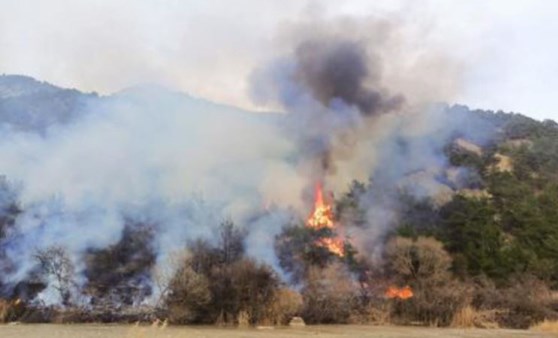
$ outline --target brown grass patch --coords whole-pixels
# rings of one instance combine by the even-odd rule
[[[24,309],[23,305],[19,300],[11,301],[10,300],[0,299],[0,323],[4,323],[15,320],[21,313]]]
[[[357,311],[351,314],[348,322],[351,324],[364,324],[379,325],[383,326],[392,324],[392,317],[391,319],[392,311],[392,302],[386,302],[382,304],[370,304],[360,311]]]
[[[147,323],[143,325],[139,322],[137,322],[127,330],[126,338],[145,338],[157,336],[157,334],[166,329],[168,324],[167,320],[162,321],[157,319],[149,325]]]
[[[246,311],[240,311],[237,317],[237,320],[238,326],[242,327],[246,327],[250,325],[250,314]]]
[[[530,330],[541,332],[543,332],[558,333],[558,320],[549,320],[545,319],[545,320],[534,325],[530,327]]]
[[[473,153],[481,157],[483,153],[482,148],[478,145],[470,141],[466,140],[462,138],[458,138],[455,142],[456,145],[465,150]]]
[[[513,171],[513,162],[511,158],[511,157],[499,153],[495,153],[494,158],[498,161],[493,165],[492,169],[496,171],[503,172],[509,172]]]
[[[302,297],[298,292],[285,288],[281,288],[276,291],[272,300],[267,308],[267,314],[260,324],[269,325],[287,325],[293,317],[299,313],[303,303]]]
[[[469,305],[467,305],[456,312],[453,317],[450,326],[456,328],[498,328],[498,325],[496,321],[496,316],[498,312],[494,310],[484,310],[480,311],[476,309]]]
[[[7,316],[8,318],[9,308],[9,302],[5,300],[1,299],[0,300],[0,322],[2,323],[6,322]]]

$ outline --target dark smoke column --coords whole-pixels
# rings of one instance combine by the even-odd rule
[[[402,96],[389,96],[386,91],[379,88],[379,70],[369,68],[366,51],[359,43],[350,41],[322,40],[312,40],[304,42],[298,46],[295,53],[297,65],[295,79],[310,91],[315,99],[327,107],[332,108],[331,103],[337,99],[350,106],[356,106],[363,115],[371,115],[398,109],[404,101]],[[370,87],[366,86],[365,81],[369,82]]]
[[[298,146],[297,160],[302,170],[308,177],[308,187],[306,195],[310,196],[317,181],[327,185],[327,178],[336,174],[336,161],[350,159],[353,153],[354,145],[358,140],[357,132],[363,125],[365,120],[377,115],[399,110],[405,101],[401,95],[391,95],[381,84],[381,63],[378,57],[369,53],[366,47],[359,41],[331,37],[311,39],[300,42],[287,57],[281,58],[255,73],[253,79],[254,97],[256,102],[280,104],[289,114],[286,132],[289,139],[295,140]]]

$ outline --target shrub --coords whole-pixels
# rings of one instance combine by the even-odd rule
[[[342,264],[332,264],[323,269],[316,267],[310,268],[306,282],[302,291],[303,303],[302,316],[306,323],[344,323],[348,322],[357,298],[356,292],[357,288],[347,270]]]
[[[252,259],[247,258],[243,258],[230,267],[231,289],[231,293],[229,300],[230,309],[239,316],[242,312],[246,313],[250,324],[262,323],[267,317],[267,309],[273,301],[278,287],[279,281],[273,270],[267,265],[258,263]],[[223,297],[229,297],[227,293]]]
[[[547,319],[551,320],[558,319],[558,314],[555,310],[557,303],[551,296],[551,292],[545,283],[533,277],[523,276],[524,277],[512,281],[509,286],[497,289],[492,282],[485,279],[478,280],[473,299],[473,306],[482,310],[497,310],[496,318],[500,326],[525,329]]]
[[[91,297],[92,305],[102,304],[111,306],[130,305],[138,304],[147,296],[151,294],[150,282],[151,272],[156,260],[155,249],[152,242],[154,229],[152,225],[129,223],[123,230],[121,239],[115,244],[102,249],[93,249],[86,253],[86,266],[85,277],[87,278],[86,291]]]
[[[25,304],[18,299],[12,300],[0,299],[0,323],[4,323],[20,319],[27,310]]]
[[[450,326],[457,328],[498,328],[498,324],[496,321],[497,310],[484,310],[480,311],[474,308],[470,305],[466,305],[454,313]]]
[[[267,307],[266,324],[275,325],[287,325],[292,317],[296,315],[300,312],[303,303],[302,296],[297,292],[287,288],[280,288],[275,292],[272,300]]]
[[[456,281],[448,281],[450,282],[440,284],[434,287],[427,284],[418,284],[413,289],[414,296],[407,300],[394,300],[393,315],[403,322],[420,322],[427,325],[434,326],[449,326],[455,313],[467,303],[470,290],[467,285]]]
[[[244,233],[234,227],[232,223],[228,221],[222,224],[217,245],[212,245],[208,242],[199,240],[189,245],[189,255],[180,266],[168,288],[168,295],[166,303],[170,318],[174,323],[236,324],[243,325],[260,323],[266,320],[269,314],[268,307],[273,303],[279,284],[279,280],[275,273],[269,266],[259,263],[252,259],[244,257]]]
[[[386,264],[389,271],[399,278],[401,282],[417,282],[434,284],[438,283],[447,282],[450,278],[451,259],[448,253],[444,249],[442,243],[432,238],[424,237],[419,237],[415,240],[409,238],[399,237],[394,237],[388,244],[386,248]]]
[[[546,319],[541,322],[539,322],[531,326],[530,329],[534,331],[545,332],[558,333],[558,320],[548,320]]]
[[[384,325],[389,325],[392,321],[391,317],[392,315],[392,302],[381,301],[383,302],[369,302],[353,310],[349,319],[349,323],[354,324],[363,324]]]
[[[169,293],[166,297],[166,304],[168,311],[168,315],[169,319],[172,323],[183,324],[195,322],[201,320],[200,316],[203,312],[203,308],[211,301],[211,295],[209,289],[209,283],[206,277],[195,272],[191,267],[189,261],[186,261],[176,272],[169,286]]]
[[[444,249],[442,244],[433,238],[419,237],[415,240],[407,238],[397,237],[389,242],[386,248],[386,266],[389,273],[395,276],[395,280],[400,284],[407,284],[412,286],[414,296],[407,300],[393,300],[393,315],[398,319],[406,322],[413,321],[419,321],[425,324],[439,326],[448,326],[452,320],[453,314],[464,306],[468,301],[470,290],[468,286],[453,279],[449,270],[451,266],[451,259],[449,255]]]
[[[251,321],[251,317],[249,313],[248,312],[243,310],[238,313],[237,320],[238,326],[249,326]]]

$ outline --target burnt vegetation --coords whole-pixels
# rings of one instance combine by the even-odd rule
[[[174,324],[285,325],[294,316],[300,316],[308,323],[387,323],[491,327],[496,326],[524,328],[546,319],[556,319],[558,314],[558,125],[552,121],[538,122],[520,115],[477,111],[472,112],[463,107],[453,107],[448,113],[479,115],[487,126],[495,129],[494,137],[477,152],[455,143],[458,134],[443,150],[451,167],[466,168],[456,178],[438,177],[439,181],[448,185],[453,192],[448,201],[442,203],[430,197],[419,198],[404,189],[393,188],[386,193],[397,194],[397,220],[387,234],[379,257],[369,257],[348,239],[344,244],[344,255],[340,256],[314,243],[321,238],[334,238],[334,230],[307,228],[302,220],[286,225],[276,237],[274,246],[280,271],[246,254],[246,229],[225,220],[212,240],[199,239],[184,243],[184,250],[171,259],[174,267],[165,277],[156,273],[156,249],[153,239],[159,225],[129,220],[119,240],[106,248],[93,249],[83,253],[85,266],[76,266],[66,247],[54,246],[33,252],[35,264],[26,280],[15,284],[5,278],[15,267],[5,254],[11,247],[13,239],[11,230],[22,211],[16,191],[4,179],[0,180],[0,284],[3,299],[0,303],[0,321],[18,320],[107,321],[167,318]],[[334,206],[336,221],[357,229],[366,229],[370,220],[360,200],[384,193],[385,186],[375,184],[371,182],[354,182],[345,194],[337,197]],[[414,291],[411,299],[391,299],[384,296],[388,285],[409,286]],[[51,287],[59,301],[58,306],[47,305],[36,299],[37,294]],[[154,297],[156,284],[159,301],[148,307],[143,306],[145,300]]]
[[[120,240],[115,244],[103,249],[88,251],[85,258],[87,266],[85,273],[87,281],[85,288],[87,293],[91,298],[91,304],[100,304],[107,303],[129,305],[139,304],[144,298],[150,295],[151,289],[146,282],[151,279],[150,272],[155,263],[155,251],[152,242],[154,228],[148,225],[131,223],[125,227]]]

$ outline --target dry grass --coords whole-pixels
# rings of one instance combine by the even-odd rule
[[[162,321],[158,319],[154,320],[149,326],[145,326],[140,325],[140,322],[136,322],[132,327],[127,330],[126,337],[129,338],[145,338],[154,336],[158,332],[167,328],[168,321],[166,320]]]
[[[371,322],[372,323],[376,325],[387,325],[391,324],[391,303],[388,303],[378,308],[372,308],[370,311],[370,316],[369,318]]]
[[[0,300],[0,322],[2,323],[6,322],[7,316],[8,318],[9,308],[9,302],[5,300],[1,299]]]
[[[281,288],[276,291],[272,301],[271,302],[268,307],[266,317],[261,324],[266,325],[287,325],[292,317],[296,315],[301,309],[303,302],[302,297],[298,292],[285,288]]]
[[[250,324],[250,314],[246,311],[240,311],[237,317],[238,326],[243,327],[248,327]]]
[[[494,158],[498,161],[492,167],[493,170],[501,172],[509,172],[513,171],[513,162],[511,158],[511,157],[499,153],[495,153]]]
[[[540,332],[557,333],[558,333],[558,320],[546,320],[545,318],[545,320],[534,325],[529,329],[531,330]]]
[[[300,337],[343,338],[349,337],[378,338],[392,337],[403,338],[443,338],[447,337],[460,338],[529,338],[556,337],[555,333],[518,330],[451,329],[416,327],[384,326],[354,325],[335,325],[280,328],[264,330],[260,330],[253,328],[226,328],[191,326],[170,326],[166,329],[152,328],[149,323],[135,327],[127,325],[58,325],[54,324],[34,325],[0,325],[0,338],[32,338],[36,337],[51,338],[124,338],[183,338],[196,337],[219,338],[246,338],[269,337],[283,338]]]
[[[0,323],[5,323],[11,320],[13,320],[13,318],[11,318],[18,309],[21,309],[21,304],[19,300],[13,301],[9,301],[4,299],[0,299]]]
[[[461,309],[454,314],[452,321],[450,325],[451,327],[464,328],[471,328],[475,326],[474,324],[475,310],[475,309],[470,306],[466,306]]]
[[[473,153],[479,156],[482,156],[483,152],[481,147],[479,145],[475,144],[470,141],[460,138],[458,138],[455,142],[457,146],[461,147],[461,148]]]
[[[493,310],[486,310],[480,311],[475,309],[471,306],[467,305],[456,312],[453,317],[450,326],[454,328],[489,328],[491,329],[498,328],[498,325],[496,321],[496,317],[497,311]]]
[[[379,325],[383,326],[392,324],[392,320],[391,316],[392,312],[392,302],[387,302],[383,304],[371,304],[365,309],[361,312],[353,313],[350,317],[348,322],[351,324],[360,324]]]

